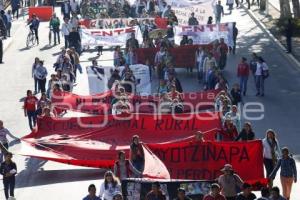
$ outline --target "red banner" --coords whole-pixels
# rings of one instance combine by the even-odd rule
[[[219,176],[224,165],[228,163],[232,165],[235,171],[243,180],[252,182],[256,180],[260,180],[264,179],[263,160],[263,149],[261,140],[246,142],[181,142],[181,141],[173,143],[159,144],[148,144],[148,146],[164,163],[170,172],[171,178],[178,179],[207,180],[213,180]]]
[[[173,60],[174,67],[194,67],[195,65],[195,55],[197,48],[198,50],[199,45],[185,45],[187,46],[182,46],[174,48],[170,48],[169,51],[172,56]],[[147,59],[153,66],[154,62],[155,56],[159,49],[155,48],[140,48],[135,50],[135,52],[137,56],[138,63],[142,64],[146,64]],[[210,49],[212,45],[202,45],[200,46],[206,47]]]
[[[59,93],[54,94],[51,100],[55,108],[87,113],[92,114],[103,114],[107,113],[111,107],[111,101],[113,98],[113,94],[110,90],[109,92],[88,96],[77,95],[72,93],[65,92]],[[212,91],[207,91],[191,93],[183,93],[182,95],[184,104],[184,112],[196,112],[202,110],[210,109],[214,108],[214,102],[219,90],[210,90]],[[133,112],[140,113],[154,113],[155,109],[146,103],[152,103],[155,105],[159,104],[159,96],[139,96],[129,95],[129,98],[134,108]]]
[[[128,151],[132,136],[138,134],[144,143],[160,143],[167,142],[172,140],[185,139],[190,136],[193,136],[198,129],[204,132],[208,131],[209,137],[213,138],[217,131],[215,128],[220,129],[221,125],[219,113],[200,113],[196,114],[182,114],[177,116],[167,115],[162,115],[161,118],[155,118],[156,115],[137,114],[133,114],[131,119],[126,119],[119,116],[119,120],[110,115],[108,116],[87,117],[63,119],[43,118],[38,120],[38,130],[22,138],[24,143],[22,151],[22,155],[32,156],[69,164],[92,167],[109,168],[113,165],[118,150],[124,150]],[[106,121],[106,125],[102,123]]]

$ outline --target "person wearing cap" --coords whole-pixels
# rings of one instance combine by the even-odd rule
[[[166,196],[163,193],[161,189],[160,184],[159,182],[155,182],[153,183],[152,184],[152,190],[146,195],[145,200],[166,200]]]
[[[274,180],[276,176],[277,171],[281,168],[280,177],[282,187],[283,191],[283,196],[288,200],[290,199],[290,196],[292,188],[293,182],[297,183],[297,170],[296,166],[295,161],[292,157],[289,152],[289,148],[285,147],[281,149],[282,156],[278,161],[273,171],[269,177],[270,179]]]
[[[250,72],[250,67],[248,63],[247,64],[247,59],[244,57],[242,57],[240,63],[238,64],[237,71],[237,75],[240,80],[240,87],[241,91],[245,97],[247,90],[247,83]]]
[[[204,196],[203,200],[226,200],[224,196],[221,193],[220,195],[221,188],[219,184],[215,183],[214,182],[211,186],[210,191],[210,193],[205,196]]]
[[[194,15],[194,11],[193,13],[192,11],[191,16],[188,21],[188,25],[191,25],[189,26],[194,25],[199,25],[199,23],[197,19]]]
[[[236,198],[236,200],[254,200],[256,199],[256,195],[255,194],[251,192],[251,185],[247,183],[244,183],[242,187],[242,192],[239,194],[238,195]]]
[[[90,184],[92,185],[89,185],[88,189],[88,193],[89,193],[85,198],[84,196],[83,200],[101,200],[101,198],[97,196],[96,195],[96,188],[94,184]]]
[[[116,192],[113,197],[113,200],[123,200],[123,196],[121,192]]]
[[[15,163],[15,162],[12,161],[12,153],[8,152],[5,157],[5,161],[1,163],[0,170],[0,174],[3,175],[3,179],[4,191],[6,199],[7,199],[10,197],[14,197],[15,180],[15,176],[17,172],[17,167]]]
[[[235,174],[233,169],[232,165],[228,164],[225,164],[223,169],[220,170],[223,172],[223,175],[220,175],[217,180],[219,185],[221,186],[221,194],[225,196],[227,200],[235,200],[239,191],[238,187],[239,188],[242,188],[243,182],[239,175]]]
[[[190,200],[192,199],[186,196],[186,192],[184,188],[178,188],[177,191],[177,198],[174,199],[177,200]]]

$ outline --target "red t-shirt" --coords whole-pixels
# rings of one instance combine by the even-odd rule
[[[226,199],[223,195],[219,194],[215,197],[214,197],[210,195],[206,195],[203,199],[204,200],[226,200]]]
[[[24,109],[27,111],[36,111],[36,107],[38,100],[35,96],[28,96],[30,97],[26,97],[24,101]]]
[[[249,76],[250,68],[248,64],[246,63],[240,63],[238,66],[238,68],[237,73],[238,77],[245,76]]]

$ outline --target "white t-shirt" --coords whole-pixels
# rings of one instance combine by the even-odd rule
[[[262,71],[268,70],[269,69],[266,63],[265,62],[261,63],[259,63],[258,61],[256,70],[255,75],[257,76],[261,76],[262,75]]]
[[[113,200],[113,195],[117,192],[121,192],[121,186],[119,184],[114,187],[113,187],[111,183],[108,183],[107,188],[106,190],[105,187],[105,183],[103,182],[100,187],[100,191],[99,196],[101,199],[109,200]]]

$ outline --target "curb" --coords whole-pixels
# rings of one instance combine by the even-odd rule
[[[271,37],[272,42],[277,45],[280,49],[280,53],[292,63],[293,63],[298,67],[296,68],[300,69],[300,63],[293,55],[285,53],[286,49],[281,43],[280,43],[278,39],[274,37],[274,36],[266,27],[255,15],[251,10],[248,10],[242,3],[242,7],[246,12],[255,22],[268,36],[270,39]]]

